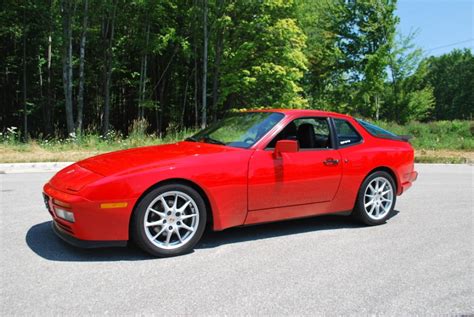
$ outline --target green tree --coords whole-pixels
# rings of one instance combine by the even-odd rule
[[[434,104],[433,90],[431,86],[427,85],[424,81],[427,71],[427,64],[422,61],[422,50],[413,44],[413,39],[416,34],[412,33],[405,37],[401,35],[391,51],[389,63],[389,78],[385,88],[385,102],[382,111],[384,119],[404,123],[411,120],[425,120],[429,116]]]
[[[433,87],[433,93],[436,100],[432,118],[438,120],[465,119],[472,119],[474,112],[474,57],[471,50],[467,49],[461,50],[456,49],[450,53],[442,55],[438,57],[429,57],[426,61],[427,65],[426,84]]]
[[[307,1],[309,0],[297,0],[297,14],[299,23],[307,37],[306,46],[304,52],[308,60],[308,69],[305,73],[303,82],[306,96],[309,101],[311,107],[321,109],[339,110],[343,111],[344,103],[343,99],[339,98],[347,85],[344,75],[342,64],[344,57],[337,45],[338,35],[335,30],[337,26],[343,22],[340,8],[342,4],[340,2],[323,0]]]
[[[226,47],[222,64],[221,91],[221,101],[224,106],[224,110],[235,107],[262,107],[269,106],[273,107],[296,108],[306,107],[307,102],[302,96],[302,88],[300,82],[306,70],[307,59],[303,52],[306,38],[295,19],[295,13],[296,7],[294,1],[266,0],[261,2],[251,1],[239,1],[234,3],[234,10],[230,14],[231,24],[226,39]]]
[[[384,87],[387,76],[387,68],[398,19],[394,13],[396,6],[396,0],[369,0],[347,1],[342,0],[332,1],[321,0],[316,2],[315,8],[311,10],[311,1],[300,1],[300,10],[305,31],[313,37],[309,39],[310,73],[307,77],[309,81],[309,89],[312,96],[313,105],[317,106],[326,102],[333,104],[332,109],[362,114],[366,116],[378,117],[382,103]]]
[[[473,110],[473,59],[471,51],[460,51],[424,60],[410,39],[393,40],[398,19],[395,14],[396,0],[130,0],[72,0],[20,1],[4,0],[0,9],[0,93],[2,98],[0,120],[3,131],[14,125],[26,136],[41,137],[65,137],[75,131],[129,134],[129,126],[160,134],[220,119],[230,108],[276,107],[293,108],[311,107],[405,122],[409,120],[471,118]]]

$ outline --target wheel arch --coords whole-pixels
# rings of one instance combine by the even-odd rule
[[[388,173],[393,179],[395,183],[395,191],[397,194],[398,196],[399,192],[400,187],[401,189],[400,182],[400,181],[393,169],[389,168],[391,167],[384,166],[380,166],[373,169],[367,173],[362,182],[361,185],[362,187],[363,182],[373,173],[379,171],[383,171]]]
[[[357,219],[363,223],[367,225],[375,225],[383,223],[390,217],[390,212],[395,208],[396,198],[401,187],[396,172],[388,166],[377,166],[369,171],[365,176],[362,181],[359,187],[358,193],[351,214]],[[364,208],[363,193],[362,189],[364,184],[370,176],[377,172],[384,172],[388,174],[392,177],[395,188],[395,192],[392,203],[391,210],[388,211],[387,215],[380,219],[384,222],[377,222],[378,218],[377,220],[372,219],[366,215],[366,211],[362,211],[362,208]],[[360,203],[360,199],[362,199],[362,204]]]
[[[129,233],[130,231],[130,227],[132,224],[132,218],[136,210],[136,208],[142,199],[151,191],[161,186],[172,184],[179,184],[191,187],[199,193],[203,199],[206,206],[207,220],[207,225],[213,226],[214,222],[213,211],[209,198],[203,188],[196,183],[190,180],[182,178],[172,178],[168,179],[162,180],[154,184],[145,190],[140,196],[135,203],[131,212],[129,220]]]

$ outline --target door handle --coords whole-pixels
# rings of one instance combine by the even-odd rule
[[[328,166],[331,166],[338,165],[339,161],[340,160],[329,158],[327,159],[326,159],[323,163]]]

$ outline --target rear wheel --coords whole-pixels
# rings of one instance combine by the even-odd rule
[[[137,206],[132,219],[131,232],[132,237],[138,246],[148,253],[160,257],[174,256],[189,253],[201,238],[206,224],[206,207],[203,199],[197,191],[188,186],[180,184],[170,184],[155,189],[151,191],[141,200]]]
[[[376,225],[384,223],[390,215],[394,208],[396,201],[396,188],[395,183],[391,175],[383,171],[378,171],[369,175],[362,184],[358,194],[358,198],[356,204],[353,214],[357,219],[368,225]]]

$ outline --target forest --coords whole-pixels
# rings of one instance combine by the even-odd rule
[[[146,132],[160,137],[173,132],[204,127],[234,109],[251,108],[302,108],[330,110],[403,125],[413,121],[472,120],[474,105],[474,58],[470,49],[458,50],[439,56],[431,56],[414,45],[415,32],[404,37],[397,32],[396,0],[85,0],[3,0],[0,12],[0,57],[1,131],[3,136],[14,133],[22,139],[76,138],[86,134],[95,134],[107,138],[118,134],[126,136],[139,126]]]

